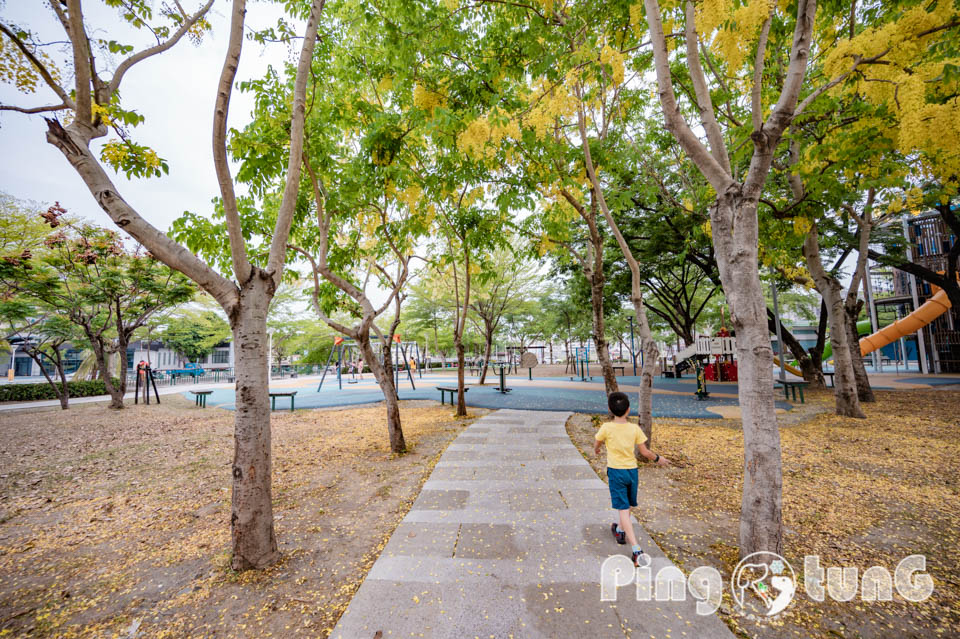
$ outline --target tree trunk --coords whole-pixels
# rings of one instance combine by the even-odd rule
[[[457,409],[456,416],[460,417],[467,415],[465,403],[464,382],[464,371],[465,359],[464,348],[461,337],[457,336],[455,342],[458,366],[457,369],[458,388],[457,397]]]
[[[852,309],[848,303],[844,305],[844,315],[848,349],[853,369],[858,398],[860,402],[876,402],[864,363],[864,359],[860,352],[859,339],[857,323],[862,303],[855,303]]]
[[[744,466],[739,537],[741,557],[757,551],[767,551],[782,554],[782,469],[780,439],[775,410],[772,375],[773,353],[766,318],[766,306],[757,266],[756,203],[741,198],[738,192],[732,190],[721,194],[711,214],[714,240],[717,245],[718,270],[730,307],[730,320],[736,337],[739,383],[739,402],[741,411],[744,442]],[[727,244],[734,242],[728,220],[737,219],[743,226],[737,231],[745,237],[737,239],[738,250]],[[752,230],[747,221],[753,221]]]
[[[604,277],[602,272],[595,267],[589,276],[591,291],[591,299],[593,327],[593,336],[607,394],[618,391],[618,384],[610,359],[608,346],[605,335],[604,303],[603,299]]]
[[[121,336],[118,340],[117,350],[119,355],[119,371],[118,375],[119,383],[119,394],[121,398],[125,395],[127,386],[127,373],[128,369],[127,356],[128,339]]]
[[[85,331],[94,353],[100,378],[105,382],[105,389],[112,399],[108,407],[112,409],[120,409],[124,408],[123,399],[123,393],[118,390],[114,385],[110,374],[109,367],[108,356],[101,340],[90,331],[85,329]]]
[[[241,291],[235,314],[231,319],[236,355],[236,391],[231,526],[233,547],[232,568],[238,571],[269,566],[279,559],[273,522],[271,480],[272,476],[268,357],[268,342],[266,318],[270,298],[268,281],[259,269]]]
[[[62,392],[57,393],[59,398],[62,410],[68,410],[69,394],[69,389],[63,366],[62,360],[57,360],[57,370],[60,381]]]
[[[799,360],[800,369],[803,375],[803,379],[811,384],[811,387],[818,388],[826,388],[824,376],[822,369],[822,361],[819,357],[816,359],[810,355]]]
[[[812,357],[790,331],[780,322],[780,328],[784,344],[797,360],[804,380],[810,383],[812,387],[821,389],[826,388],[824,377],[822,371],[822,363],[818,359],[819,367],[814,363]],[[772,334],[776,334],[776,318],[768,308],[767,313],[769,330]]]
[[[57,359],[47,356],[54,365],[60,381],[60,387],[53,380],[43,365],[43,354],[39,351],[24,349],[28,356],[37,364],[48,383],[53,389],[60,403],[62,410],[68,410],[68,405],[69,391],[67,385],[65,375],[63,371],[62,360],[58,355]],[[54,351],[58,353],[58,346],[53,346]],[[11,357],[11,365],[14,363]]]
[[[484,361],[481,374],[479,381],[479,385],[484,385],[486,376],[488,370],[489,362],[492,350],[493,330],[488,324],[486,334],[486,341]]]
[[[392,452],[399,454],[406,452],[405,439],[403,434],[398,401],[398,396],[393,374],[393,367],[389,356],[385,358],[385,365],[381,365],[372,348],[368,331],[364,333],[361,332],[357,340],[364,360],[370,368],[382,391],[385,399],[388,435]]]
[[[859,404],[848,342],[846,324],[846,313],[839,282],[824,269],[820,258],[817,227],[815,223],[808,233],[803,245],[803,253],[812,277],[826,304],[830,329],[830,338],[833,350],[835,375],[836,415],[859,418],[865,418]]]

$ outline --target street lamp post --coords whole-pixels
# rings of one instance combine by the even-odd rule
[[[636,376],[637,375],[636,362],[636,352],[634,342],[634,316],[629,314],[628,318],[630,327],[631,337],[631,357],[633,364],[633,375]]]

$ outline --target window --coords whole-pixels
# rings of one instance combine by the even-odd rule
[[[213,352],[212,359],[211,363],[218,364],[224,364],[229,363],[229,348],[225,349],[217,349]]]

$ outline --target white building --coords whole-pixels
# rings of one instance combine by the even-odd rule
[[[149,342],[142,340],[129,344],[127,352],[127,365],[132,369],[139,361],[147,361],[154,370],[181,369],[188,362],[185,358],[159,341],[155,340]],[[203,368],[207,370],[225,369],[234,367],[234,350],[232,341],[220,343],[214,348],[213,352],[196,362]]]

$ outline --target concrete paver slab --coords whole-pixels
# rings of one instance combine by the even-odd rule
[[[696,615],[694,599],[672,602],[635,600],[635,587],[623,588],[617,602],[600,601],[600,564],[610,555],[627,553],[630,548],[617,545],[608,531],[613,517],[607,489],[565,434],[566,413],[502,410],[480,419],[464,431],[442,456],[415,503],[392,536],[330,636],[348,639],[382,637],[486,638],[595,637],[600,638],[690,636],[725,639],[734,637],[717,617]],[[672,564],[637,523],[633,524],[638,540],[651,558],[653,572]]]

